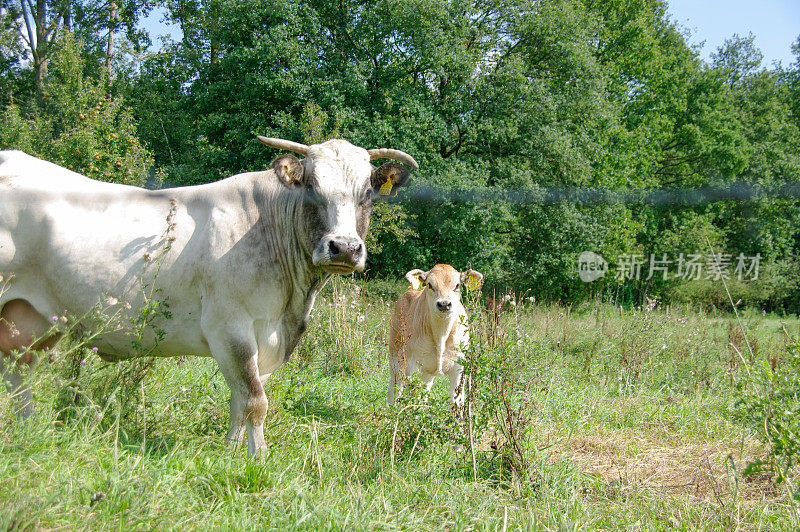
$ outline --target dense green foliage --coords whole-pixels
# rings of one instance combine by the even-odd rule
[[[19,149],[93,178],[113,182],[144,186],[150,177],[151,156],[139,140],[131,111],[126,107],[122,98],[109,95],[103,79],[96,80],[84,74],[85,61],[69,34],[61,43],[62,47],[52,58],[49,76],[45,82],[42,102],[30,109],[18,104],[8,105],[0,119],[0,147]]]
[[[157,172],[175,185],[209,182],[243,170],[264,168],[276,154],[263,148],[253,137],[257,133],[311,143],[338,136],[365,147],[395,147],[411,153],[422,165],[409,186],[392,205],[382,205],[374,215],[368,276],[395,278],[412,268],[447,262],[484,271],[489,287],[510,287],[548,299],[577,300],[600,293],[620,303],[641,302],[646,293],[716,304],[727,299],[718,278],[699,283],[660,276],[618,279],[614,275],[627,255],[651,256],[725,253],[736,266],[736,256],[761,257],[759,279],[734,284],[734,294],[749,305],[796,311],[800,308],[797,254],[800,249],[800,212],[795,184],[800,178],[800,63],[765,68],[751,37],[733,36],[706,64],[688,44],[685,30],[669,19],[666,0],[479,0],[402,0],[282,1],[202,0],[99,3],[83,0],[45,2],[44,20],[59,29],[36,56],[46,59],[45,70],[24,59],[21,18],[22,3],[6,0],[5,25],[0,37],[0,102],[4,115],[0,139],[4,146],[23,148],[101,179],[139,183]],[[141,53],[148,40],[134,29],[139,15],[158,5],[183,34],[154,53]],[[584,250],[596,251],[612,263],[609,275],[592,283],[582,283],[576,272],[577,256]],[[585,202],[569,193],[585,189],[629,192],[621,199]],[[743,191],[739,200],[714,198],[708,191]],[[72,30],[83,45],[83,58],[69,51]]]

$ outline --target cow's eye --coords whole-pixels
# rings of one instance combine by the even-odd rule
[[[432,290],[433,290],[433,286],[432,283],[428,282],[427,285],[428,288]]]
[[[307,201],[311,201],[313,202],[317,196],[317,194],[312,185],[308,184],[306,184],[304,188],[304,197]]]

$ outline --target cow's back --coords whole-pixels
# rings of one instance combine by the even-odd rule
[[[0,296],[0,307],[15,299],[27,301],[38,313],[49,317],[66,311],[77,316],[84,315],[99,302],[112,297],[138,310],[145,302],[142,287],[151,285],[158,270],[157,288],[175,311],[175,317],[164,328],[176,330],[170,338],[181,338],[180,330],[195,330],[199,308],[199,294],[190,290],[201,258],[207,255],[207,238],[202,229],[207,224],[208,214],[207,202],[199,201],[197,192],[190,189],[151,191],[129,186],[99,182],[17,151],[0,152],[0,275],[11,279]],[[168,216],[174,227],[169,227]]]
[[[47,161],[42,160],[17,150],[0,151],[0,187],[7,189],[13,189],[61,192],[86,192],[90,191],[105,192],[116,192],[128,190],[136,190],[136,188],[125,185],[97,181]]]

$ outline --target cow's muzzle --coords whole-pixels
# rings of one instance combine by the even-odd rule
[[[327,237],[321,242],[320,251],[318,258],[315,263],[328,273],[348,274],[356,270],[363,270],[366,256],[365,246],[363,242],[360,238],[348,237]]]

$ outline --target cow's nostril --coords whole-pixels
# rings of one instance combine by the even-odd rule
[[[340,249],[334,241],[330,241],[329,244],[329,252],[332,257],[333,257],[337,256],[340,252],[341,250]]]
[[[354,250],[353,256],[356,257],[360,256],[363,253],[364,249],[364,245],[360,243],[357,243]]]
[[[438,302],[437,303],[437,308],[441,311],[449,310],[453,304],[449,301],[440,301]]]

